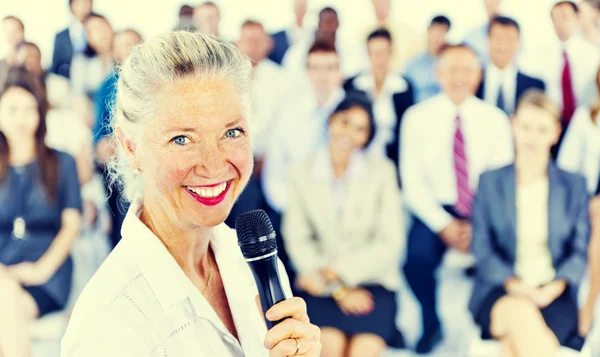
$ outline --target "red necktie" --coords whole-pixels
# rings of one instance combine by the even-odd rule
[[[564,65],[562,76],[562,88],[563,108],[562,117],[566,124],[569,123],[576,109],[576,100],[573,85],[570,65],[568,56],[566,52],[567,51],[563,51]]]
[[[465,143],[462,131],[462,122],[460,116],[457,115],[456,120],[456,126],[454,140],[454,165],[456,174],[457,190],[457,200],[454,207],[458,214],[465,218],[471,217],[473,194],[469,187],[468,163],[465,148]]]

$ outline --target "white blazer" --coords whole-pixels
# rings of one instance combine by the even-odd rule
[[[237,245],[235,231],[223,224],[214,228],[211,242],[238,334],[239,341],[230,333],[198,289],[193,285],[161,242],[138,218],[141,207],[140,202],[134,202],[130,208],[122,227],[122,240],[87,285],[77,302],[62,342],[62,357],[90,357],[94,356],[129,357],[153,356],[202,357],[268,357],[268,352],[263,346],[266,330],[266,326],[256,303],[257,290],[252,274]],[[291,297],[288,279],[280,263],[280,270],[287,295]]]
[[[309,159],[292,169],[289,205],[283,217],[282,232],[287,251],[299,275],[318,271],[332,266],[346,285],[353,286],[368,284],[379,284],[392,292],[400,286],[399,266],[405,245],[405,233],[402,218],[402,206],[394,164],[389,159],[360,152],[353,156],[343,183],[334,183],[330,156],[327,149],[322,149]],[[337,214],[339,206],[344,208]]]

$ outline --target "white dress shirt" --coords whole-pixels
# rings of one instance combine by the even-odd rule
[[[113,68],[113,62],[104,63],[100,57],[87,57],[82,54],[76,54],[73,58],[71,68],[71,75],[72,93],[74,96],[93,95],[100,87],[104,81],[112,72]]]
[[[272,135],[277,108],[281,103],[285,95],[286,76],[284,71],[275,63],[267,59],[263,60],[254,67],[251,85],[252,91],[252,117],[250,121],[251,125],[251,134],[253,151],[255,156],[261,156],[265,153],[268,139]]]
[[[578,108],[573,117],[561,145],[557,160],[557,165],[564,170],[581,174],[586,178],[588,191],[591,195],[595,193],[600,175],[600,116],[597,116],[595,123],[591,120],[590,108],[584,106]]]
[[[518,185],[516,191],[516,202],[517,214],[516,218],[517,230],[517,243],[515,267],[515,274],[526,284],[533,287],[544,285],[554,280],[556,273],[553,264],[552,255],[548,243],[548,208],[549,182],[547,178],[528,185]]]
[[[556,48],[552,51],[544,54],[542,61],[539,65],[541,68],[541,73],[547,87],[546,93],[557,103],[562,107],[563,103],[562,90],[562,76],[564,64],[563,50],[566,50],[570,64],[571,76],[576,99],[576,105],[590,105],[591,97],[596,80],[596,76],[600,63],[600,50],[577,35],[573,35],[570,39]]]
[[[389,73],[385,80],[381,91],[378,96],[375,92],[375,80],[373,74],[368,71],[357,76],[354,82],[354,86],[359,90],[367,93],[370,97],[373,103],[373,112],[375,117],[376,127],[376,134],[369,148],[370,151],[386,157],[386,147],[394,138],[398,133],[398,129],[395,128],[397,121],[393,98],[394,94],[404,92],[408,90],[409,86],[405,79],[396,73]]]
[[[484,93],[485,101],[495,106],[496,106],[499,94],[499,89],[502,87],[504,103],[504,110],[508,113],[514,113],[516,105],[515,101],[516,97],[517,70],[512,64],[502,70],[498,68],[492,63],[489,63],[485,70]]]
[[[268,352],[263,346],[266,326],[256,304],[257,289],[252,274],[239,249],[234,231],[223,224],[213,228],[213,237],[210,244],[214,252],[238,335],[239,341],[231,334],[201,293],[191,282],[162,243],[138,218],[142,206],[137,200],[131,206],[122,227],[123,238],[85,288],[78,301],[71,317],[67,331],[62,341],[62,357],[112,356],[117,357],[166,356],[223,357],[268,357]],[[282,267],[280,271],[287,294],[291,296],[285,271]]]
[[[262,185],[266,200],[270,207],[279,212],[285,209],[287,202],[287,194],[289,182],[289,170],[296,163],[305,159],[313,152],[322,146],[327,140],[328,130],[327,123],[330,115],[345,96],[343,89],[338,88],[324,105],[319,106],[311,89],[305,88],[299,93],[289,96],[279,108],[276,126],[271,137],[265,158],[262,175]]]
[[[443,93],[411,107],[406,113],[402,122],[401,137],[401,169],[404,195],[409,210],[418,217],[434,232],[440,232],[453,218],[443,209],[442,205],[454,205],[457,199],[457,187],[453,153],[456,119],[457,114],[461,116],[463,137],[465,141],[470,188],[476,193],[480,173],[507,165],[513,161],[513,146],[509,119],[500,109],[474,97],[470,97],[458,107],[452,103],[448,96]]]
[[[87,41],[84,26],[80,22],[73,18],[74,19],[70,22],[69,29],[69,36],[72,44],[73,50],[73,54],[77,54],[83,52],[87,44]]]

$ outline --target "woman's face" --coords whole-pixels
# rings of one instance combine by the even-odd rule
[[[353,107],[348,110],[334,114],[331,119],[329,130],[331,145],[351,155],[356,149],[362,149],[367,142],[371,131],[369,117],[366,111],[359,107]]]
[[[560,126],[557,120],[545,110],[529,105],[525,105],[517,111],[515,118],[513,120],[513,127],[516,150],[517,154],[543,158],[550,155],[550,149],[557,143],[560,133]]]
[[[6,136],[9,141],[25,138],[33,138],[38,127],[40,119],[39,115],[38,106],[36,99],[33,95],[24,89],[19,87],[10,87],[0,98],[0,131]]]
[[[234,203],[248,182],[253,168],[253,159],[243,98],[229,80],[218,77],[201,78],[187,77],[176,81],[162,89],[158,95],[156,104],[159,109],[154,117],[147,123],[141,136],[143,140],[135,156],[143,175],[145,208],[164,211],[170,220],[184,229],[215,226],[223,222],[229,214]]]
[[[112,28],[109,23],[105,20],[101,18],[96,17],[92,17],[85,24],[87,39],[89,43],[94,49],[98,54],[104,54],[111,53],[112,49],[112,42],[114,34]]]

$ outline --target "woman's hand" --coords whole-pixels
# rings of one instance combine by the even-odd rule
[[[42,285],[47,282],[51,278],[48,274],[47,269],[45,269],[38,264],[34,262],[24,262],[8,266],[6,267],[8,274],[14,278],[17,281],[24,286],[37,286]]]
[[[328,268],[321,270],[320,274],[325,281],[327,283],[331,283],[339,281],[340,279],[335,270],[331,268]]]
[[[311,324],[307,312],[306,303],[301,298],[296,297],[282,301],[267,311],[266,316],[268,320],[273,321],[284,320],[269,330],[265,338],[265,346],[269,351],[269,357],[290,357],[294,356],[315,357],[319,357],[321,352],[320,329],[316,326]]]
[[[553,302],[564,292],[567,286],[565,282],[561,280],[557,280],[537,289],[536,290],[532,297],[537,306],[543,309],[550,305]]]
[[[340,299],[336,302],[344,314],[349,315],[353,315],[357,316],[366,315],[372,312],[374,308],[374,303],[373,298],[370,292],[365,289],[359,288],[350,290]]]
[[[504,285],[506,291],[510,294],[526,297],[533,300],[533,298],[536,293],[536,289],[533,288],[525,284],[518,278],[512,277],[507,280]]]
[[[587,336],[591,329],[593,320],[594,319],[595,309],[594,302],[588,301],[581,309],[579,312],[579,324],[578,328],[580,336]]]
[[[320,274],[316,273],[306,274],[299,276],[296,280],[296,285],[300,288],[308,293],[313,296],[321,296],[325,293],[326,287],[325,281]]]

